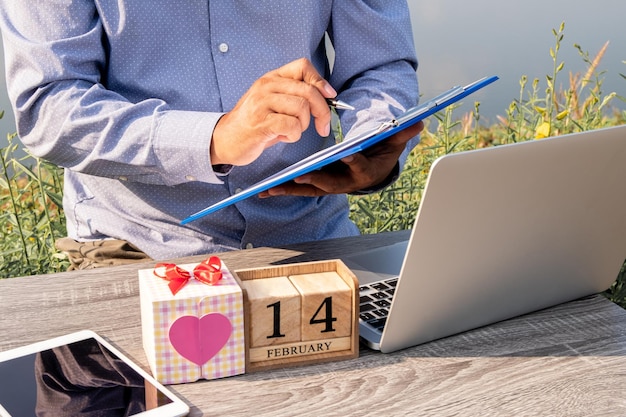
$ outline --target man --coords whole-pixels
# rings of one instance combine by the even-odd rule
[[[154,260],[256,246],[270,246],[359,234],[349,217],[346,193],[370,192],[383,188],[397,176],[423,125],[392,137],[370,151],[343,159],[343,166],[310,174],[181,227],[180,220],[335,142],[330,132],[331,113],[324,99],[337,96],[357,109],[342,112],[342,129],[351,137],[415,105],[418,97],[415,54],[406,0],[322,1],[269,0],[265,1],[43,0],[20,2],[0,0],[8,86],[21,139],[34,154],[65,168],[64,203],[70,246],[62,248],[78,255],[79,265],[86,250],[82,242],[125,241]],[[326,35],[334,48],[334,63],[327,62]]]

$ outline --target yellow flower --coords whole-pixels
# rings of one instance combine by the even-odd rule
[[[540,139],[548,137],[550,135],[550,131],[551,125],[547,122],[543,122],[536,128],[535,139]]]
[[[563,119],[569,114],[569,110],[564,110],[556,115],[556,119],[558,120],[562,120]]]

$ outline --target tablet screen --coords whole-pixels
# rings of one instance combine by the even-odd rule
[[[162,388],[156,386],[110,349],[103,342],[92,337],[0,361],[0,414],[12,416],[133,416],[175,402],[164,393]]]

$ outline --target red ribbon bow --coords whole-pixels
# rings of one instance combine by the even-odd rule
[[[172,263],[158,263],[155,267],[153,272],[155,276],[169,281],[168,286],[174,295],[187,284],[192,275],[190,272]],[[193,276],[197,280],[208,285],[215,285],[221,280],[222,276],[221,268],[222,266],[220,258],[216,256],[212,256],[198,264],[193,271]],[[159,274],[159,270],[164,270],[163,274]]]

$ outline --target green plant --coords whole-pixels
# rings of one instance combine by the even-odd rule
[[[622,266],[616,280],[608,290],[604,294],[608,299],[626,309],[626,261]]]
[[[55,249],[54,243],[57,238],[65,235],[65,219],[61,208],[62,194],[62,170],[55,166],[29,154],[22,157],[15,156],[19,146],[15,142],[16,134],[8,135],[8,146],[0,150],[0,207],[3,211],[0,215],[0,263],[4,266],[0,271],[0,278],[57,272],[65,270],[69,264],[66,256]]]

